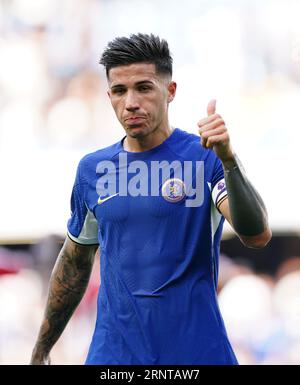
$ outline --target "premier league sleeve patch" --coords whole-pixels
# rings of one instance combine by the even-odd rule
[[[227,196],[227,191],[224,177],[223,179],[219,180],[213,188],[212,193],[212,198],[215,205],[217,207],[222,200]]]

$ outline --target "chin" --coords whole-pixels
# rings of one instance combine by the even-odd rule
[[[127,135],[128,135],[133,138],[141,138],[147,135],[147,130],[144,130],[146,129],[140,126],[136,126],[138,127],[128,127],[126,130]]]

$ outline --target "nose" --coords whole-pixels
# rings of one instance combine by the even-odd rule
[[[134,92],[132,92],[128,91],[126,97],[125,103],[125,107],[127,111],[133,112],[139,109],[139,105],[137,97]]]

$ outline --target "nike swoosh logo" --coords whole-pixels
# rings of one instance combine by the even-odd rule
[[[100,198],[102,197],[99,197],[98,202],[99,205],[104,203],[106,201],[120,194],[118,193],[115,194],[110,196],[109,196],[103,199]]]

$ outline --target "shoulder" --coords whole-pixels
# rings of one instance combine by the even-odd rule
[[[176,131],[176,136],[170,145],[172,151],[181,156],[182,158],[187,159],[195,160],[214,161],[216,157],[215,153],[211,149],[206,149],[200,144],[201,140],[200,136],[192,133],[187,132],[181,129],[177,128]]]
[[[173,152],[178,156],[185,161],[199,162],[204,162],[205,172],[205,176],[209,182],[210,181],[215,178],[220,180],[223,176],[223,170],[221,162],[213,150],[209,149],[205,149],[201,144],[201,140],[200,136],[184,131],[180,129],[176,129],[176,139],[171,144]]]
[[[96,174],[97,166],[100,162],[105,161],[109,161],[116,155],[120,152],[120,142],[119,142],[107,147],[87,154],[80,159],[78,166],[78,174],[80,183],[86,183],[90,180],[94,179]]]
[[[79,167],[81,170],[85,170],[91,168],[91,166],[94,170],[95,168],[99,162],[104,161],[108,161],[110,160],[116,155],[120,152],[120,142],[119,142],[107,147],[87,154],[83,157],[82,157],[79,163]]]

